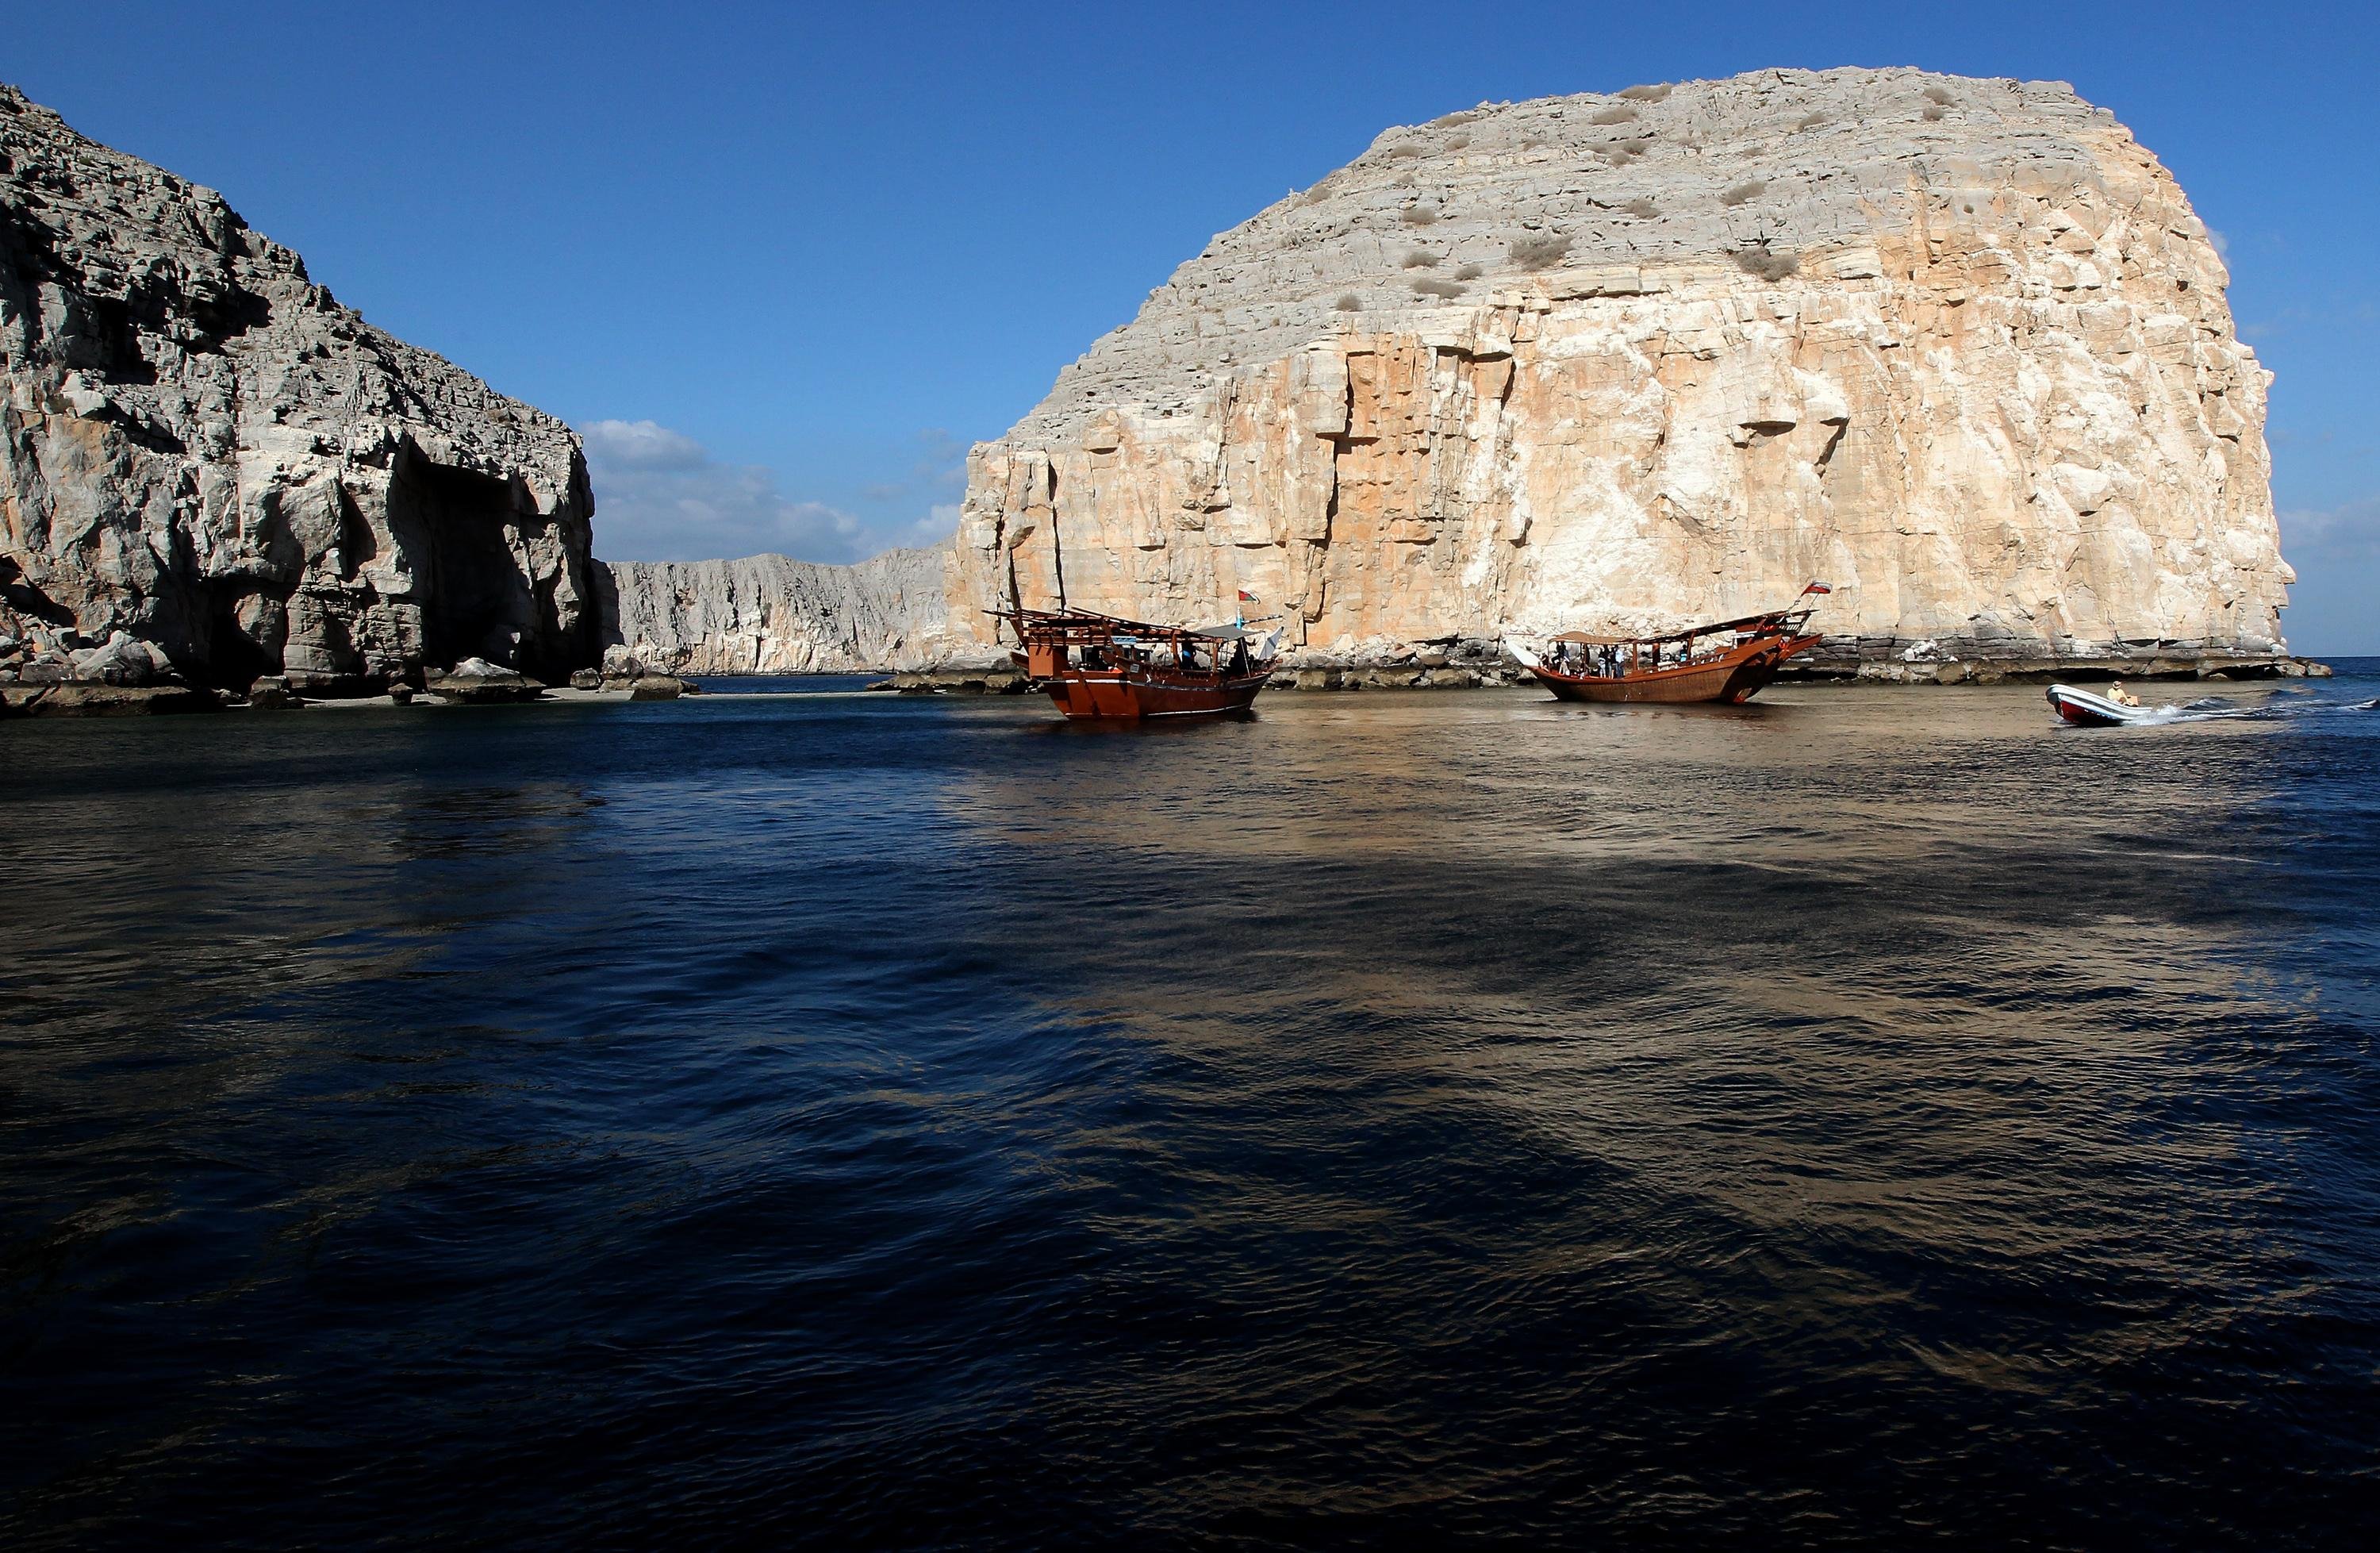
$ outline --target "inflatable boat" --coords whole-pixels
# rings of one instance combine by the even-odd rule
[[[2172,709],[2130,705],[2061,683],[2047,687],[2046,699],[2058,716],[2071,725],[2107,727],[2136,724],[2170,718]]]

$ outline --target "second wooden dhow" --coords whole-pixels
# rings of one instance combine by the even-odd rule
[[[1572,631],[1556,635],[1538,652],[1508,642],[1509,649],[1560,700],[1609,703],[1744,703],[1767,684],[1789,659],[1818,644],[1821,638],[1806,631],[1815,596],[1829,593],[1827,584],[1813,582],[1791,608],[1698,626],[1662,635],[1633,637]]]

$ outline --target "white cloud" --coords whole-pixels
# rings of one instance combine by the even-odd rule
[[[945,543],[956,530],[957,505],[933,505],[922,519],[869,522],[829,504],[783,495],[777,472],[766,466],[728,464],[715,460],[699,441],[651,421],[601,420],[579,428],[595,491],[595,552],[605,559],[648,561],[731,558],[771,552],[826,563],[849,563],[894,546]],[[923,450],[908,479],[887,488],[890,499],[930,499],[929,491],[964,483],[963,465],[953,464],[947,433],[922,434]]]
[[[707,450],[694,439],[650,421],[597,420],[580,430],[590,463],[599,462],[619,469],[694,469],[710,461]]]
[[[2283,510],[2278,515],[2283,535],[2283,553],[2295,566],[2301,558],[2339,561],[2366,561],[2380,559],[2380,497],[2368,497],[2332,508]]]
[[[932,546],[948,543],[956,532],[961,507],[957,503],[932,506],[925,517],[912,522],[899,542],[908,546]]]
[[[858,519],[824,503],[794,499],[781,493],[775,472],[764,466],[721,464],[695,439],[650,421],[599,421],[581,429],[596,498],[595,547],[599,556],[614,560],[693,560],[774,553],[826,563],[860,559],[880,546],[869,544]]]
[[[2283,555],[2299,574],[2282,626],[2294,650],[2320,654],[2368,654],[2380,653],[2380,622],[2374,621],[2370,602],[2380,591],[2380,495],[2350,502],[2329,509],[2298,509],[2280,512]]]

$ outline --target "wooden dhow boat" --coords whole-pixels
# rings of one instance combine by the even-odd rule
[[[1663,635],[1630,637],[1571,631],[1551,638],[1541,654],[1507,642],[1511,652],[1557,697],[1565,701],[1670,703],[1746,702],[1767,684],[1789,659],[1816,645],[1823,639],[1806,631],[1815,596],[1831,592],[1826,584],[1814,582],[1804,589],[1793,607],[1709,624]]]
[[[1046,692],[1068,719],[1131,720],[1212,716],[1246,711],[1269,677],[1282,634],[1279,630],[1260,639],[1241,623],[1189,628],[1161,626],[1080,610],[1042,611],[1018,607],[1000,614],[1014,629],[1020,645],[1011,654],[1025,669],[1031,688]]]

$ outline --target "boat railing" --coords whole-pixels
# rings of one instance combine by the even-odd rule
[[[1766,638],[1791,638],[1802,634],[1812,610],[1799,607],[1663,634],[1627,638],[1570,634],[1553,639],[1550,661],[1560,670],[1609,678],[1593,667],[1600,649],[1613,653],[1612,673],[1621,676],[1706,666],[1742,650],[1747,642]],[[1584,647],[1586,667],[1565,668],[1560,650],[1565,644]],[[1677,652],[1662,652],[1674,645]]]
[[[1067,669],[1154,672],[1219,681],[1256,670],[1259,661],[1250,654],[1245,670],[1232,667],[1232,654],[1245,648],[1250,634],[1239,626],[1204,628],[1167,626],[1082,610],[1050,611],[1016,608],[985,612],[1009,624],[1025,654],[1028,678],[1046,680]],[[1081,661],[1084,654],[1095,654],[1099,661],[1089,665]]]

